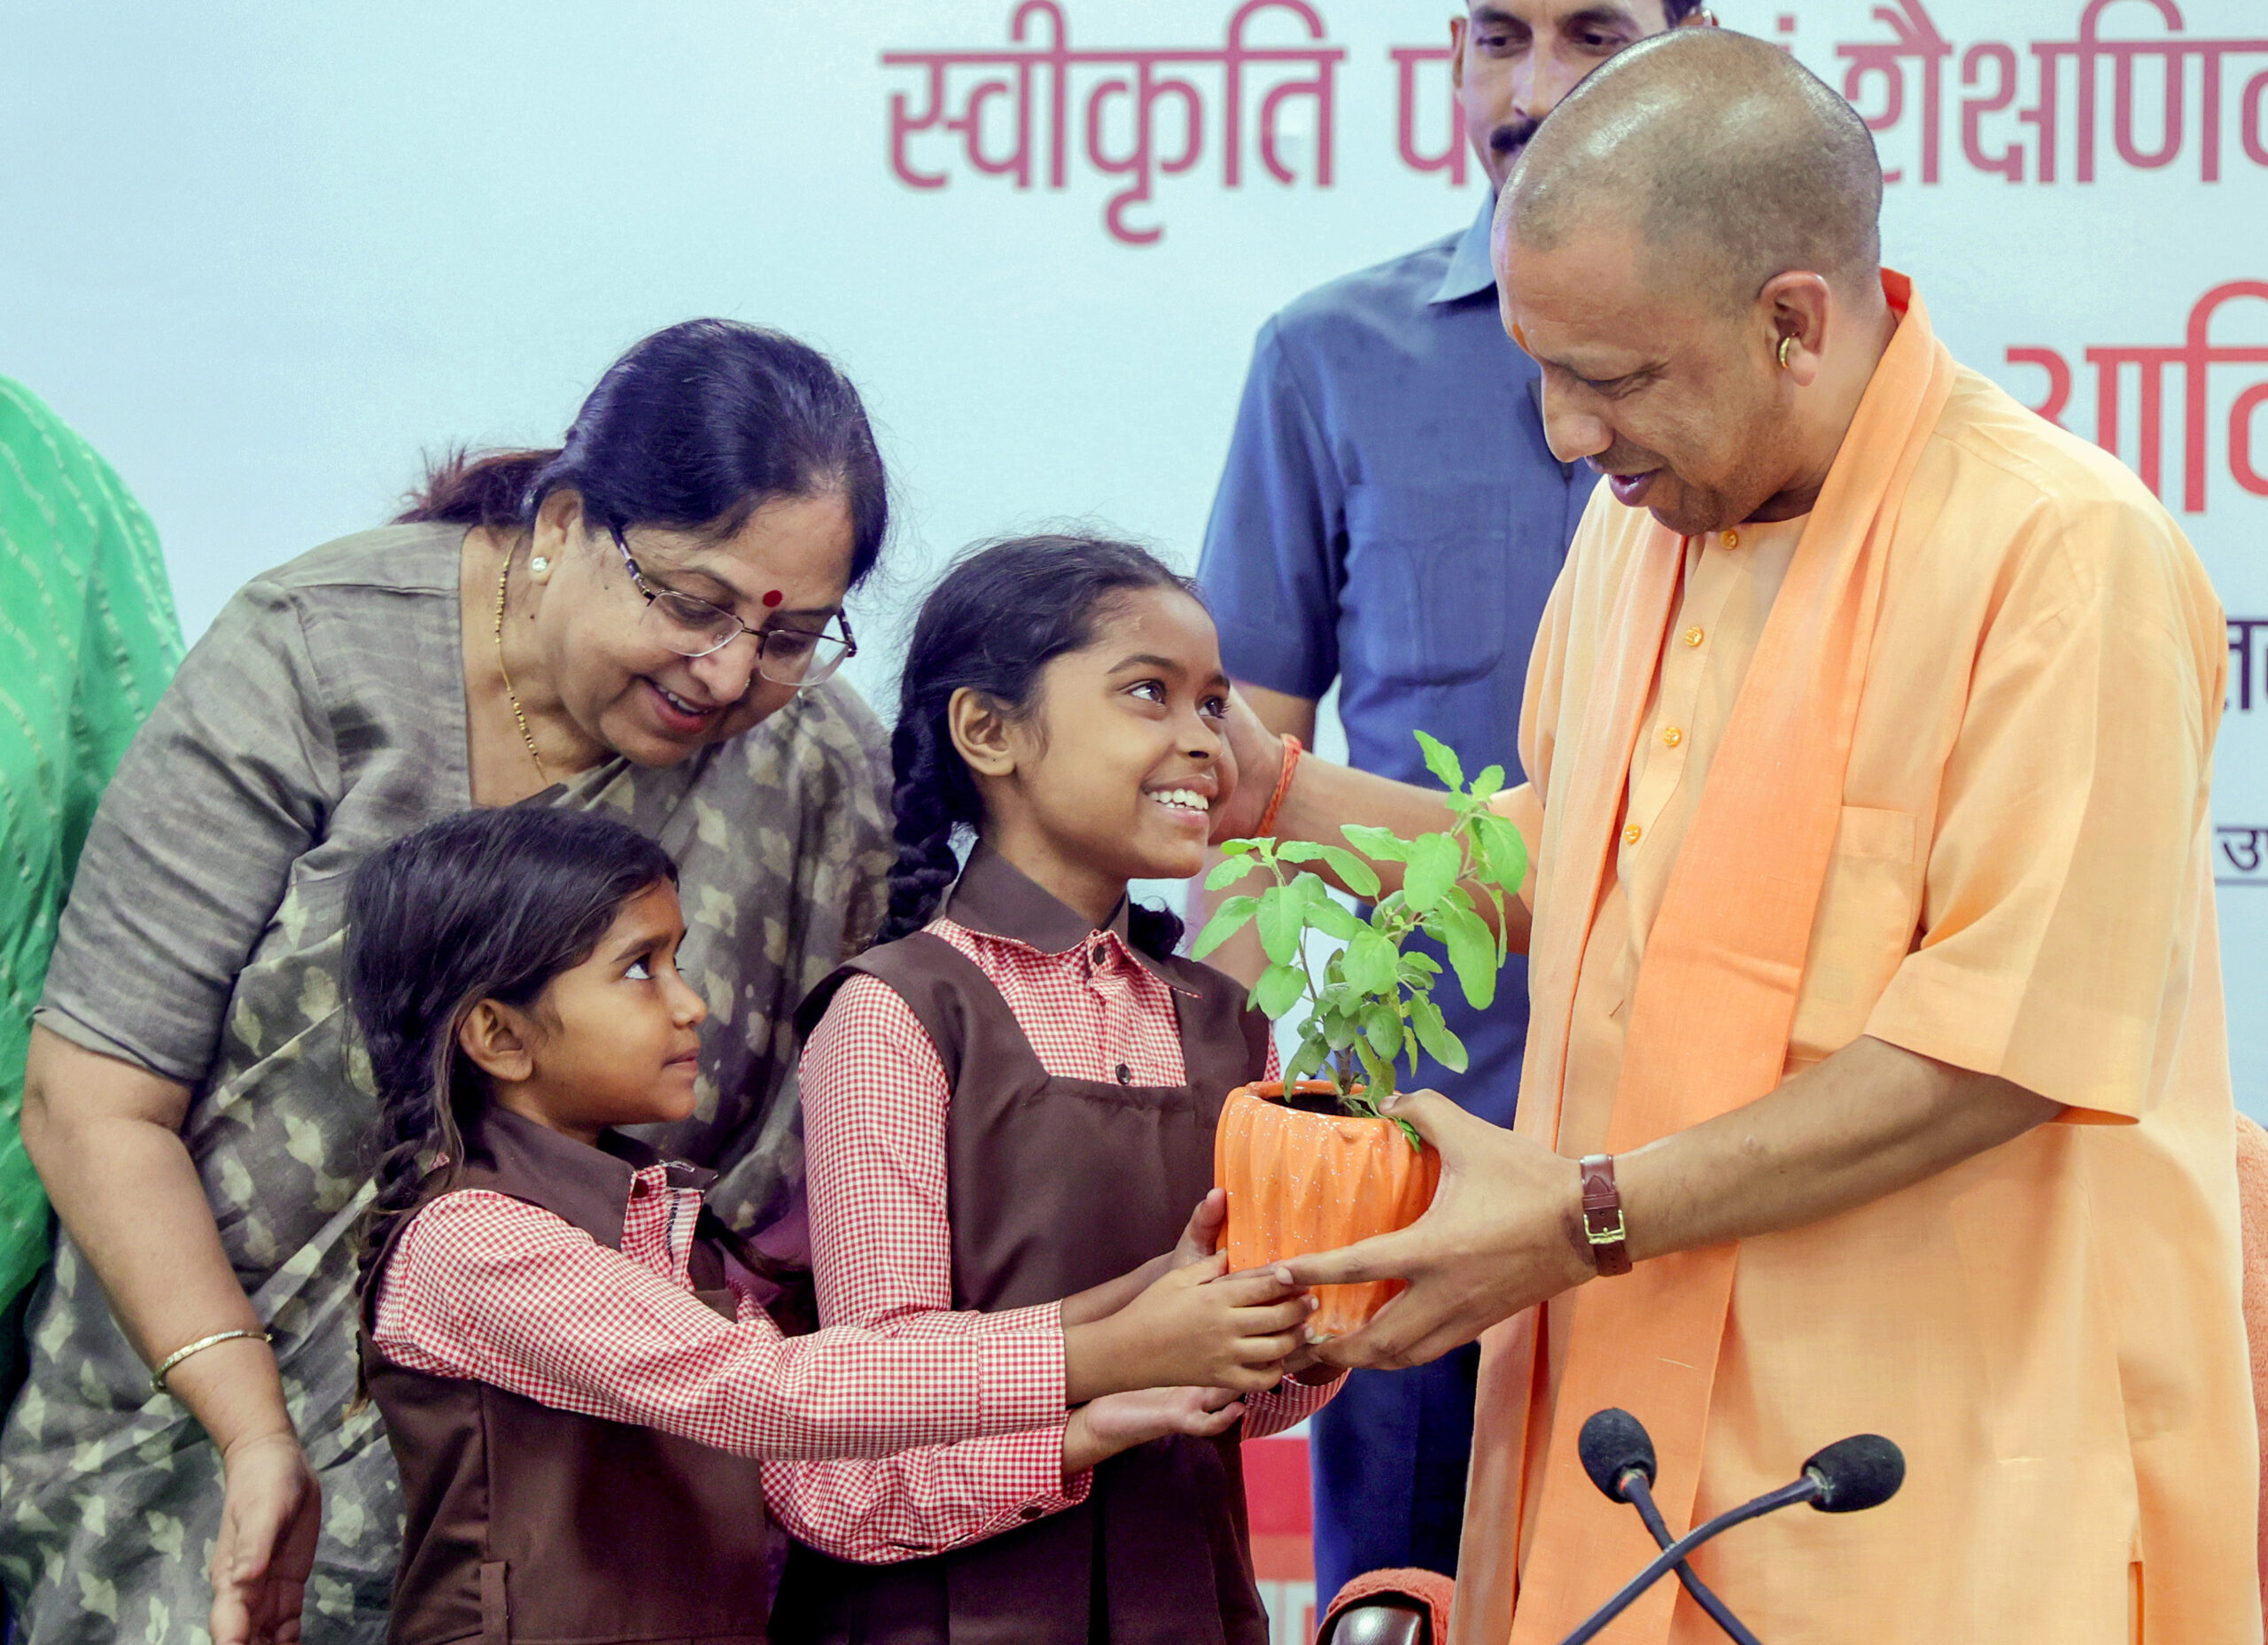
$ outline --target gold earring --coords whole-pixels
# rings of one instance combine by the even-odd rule
[[[1790,360],[1790,353],[1797,340],[1791,334],[1783,338],[1778,347],[1777,355],[1779,366],[1783,369],[1789,369]]]

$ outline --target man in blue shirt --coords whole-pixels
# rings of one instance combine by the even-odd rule
[[[1635,41],[1698,17],[1697,0],[1475,0],[1451,25],[1452,76],[1464,130],[1490,180],[1493,198],[1464,231],[1302,295],[1261,328],[1199,572],[1212,603],[1229,671],[1269,726],[1313,743],[1317,701],[1336,680],[1351,764],[1405,780],[1427,781],[1412,728],[1423,728],[1479,764],[1515,759],[1526,670],[1540,617],[1596,476],[1552,458],[1541,422],[1537,370],[1502,330],[1488,246],[1494,194],[1542,118],[1589,69]],[[1412,1370],[1358,1372],[1313,1424],[1316,1564],[1320,1599],[1366,1570],[1418,1565],[1454,1575],[1470,1447],[1476,1346]],[[1465,1077],[1422,1063],[1420,1076],[1496,1125],[1512,1122],[1527,1014],[1524,964],[1517,956],[1490,1012],[1472,1013],[1452,987],[1439,1000],[1471,1056]],[[1249,934],[1213,960],[1250,979],[1262,965]]]

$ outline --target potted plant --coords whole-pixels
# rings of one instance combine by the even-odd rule
[[[1468,1056],[1430,996],[1443,969],[1429,953],[1403,951],[1410,936],[1420,930],[1441,942],[1466,999],[1477,1009],[1490,1005],[1507,952],[1503,912],[1526,876],[1528,855],[1518,829],[1489,807],[1503,786],[1503,768],[1492,764],[1467,782],[1456,754],[1422,731],[1416,733],[1429,770],[1448,787],[1449,828],[1405,840],[1383,828],[1349,825],[1341,831],[1350,847],[1258,838],[1229,841],[1207,887],[1219,890],[1261,873],[1270,884],[1223,900],[1192,950],[1200,958],[1247,924],[1254,924],[1270,963],[1250,993],[1253,1005],[1278,1021],[1304,1005],[1309,1012],[1280,1084],[1243,1086],[1226,1098],[1216,1129],[1216,1181],[1228,1193],[1226,1245],[1233,1269],[1344,1245],[1410,1224],[1425,1209],[1438,1183],[1439,1159],[1408,1124],[1380,1116],[1378,1101],[1396,1090],[1397,1060],[1406,1056],[1413,1075],[1421,1050],[1456,1073],[1465,1070]],[[1322,1287],[1309,1331],[1318,1338],[1341,1335],[1363,1324],[1403,1284],[1388,1281]],[[1336,901],[1309,864],[1321,864],[1371,907],[1367,920]],[[1307,958],[1305,938],[1313,930],[1344,944],[1318,970]],[[1402,886],[1385,896],[1372,861],[1402,864]],[[1494,906],[1495,930],[1480,915],[1480,898]]]

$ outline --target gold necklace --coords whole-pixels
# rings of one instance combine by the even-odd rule
[[[499,580],[493,632],[499,670],[518,729],[540,779],[547,788],[551,785],[548,772],[530,731],[522,706],[510,680],[504,656],[503,627],[511,554],[508,548]]]

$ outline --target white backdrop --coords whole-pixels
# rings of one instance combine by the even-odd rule
[[[1300,290],[1462,226],[1480,202],[1478,168],[1412,164],[1449,154],[1445,0],[1277,0],[1245,8],[1241,60],[1226,54],[1238,0],[1068,0],[1025,6],[1022,63],[933,65],[920,53],[1006,51],[1015,0],[834,4],[680,0],[673,4],[115,4],[0,0],[0,369],[43,393],[112,459],[156,516],[191,636],[248,575],[388,514],[425,453],[449,442],[550,443],[608,361],[651,328],[706,312],[779,325],[835,353],[867,394],[897,477],[903,526],[892,570],[859,609],[862,631],[885,634],[943,556],[970,539],[1069,516],[1099,518],[1192,563],[1255,326]],[[2117,385],[2114,448],[2157,482],[2216,577],[2241,650],[2218,767],[2225,945],[2240,1098],[2268,1116],[2268,3],[2229,0],[1722,0],[1725,22],[1786,43],[1874,120],[1889,167],[1888,256],[1916,277],[1954,352],[2087,438],[2104,437],[2105,371]],[[1028,187],[1009,166],[1021,74],[1029,75]],[[869,696],[886,701],[894,656],[885,643],[854,665]],[[1051,99],[1058,18],[1071,52],[1061,127]],[[1128,166],[1144,105],[1153,119],[1150,188]],[[988,80],[974,136],[948,128]],[[1231,73],[1242,86],[1230,150]]]

